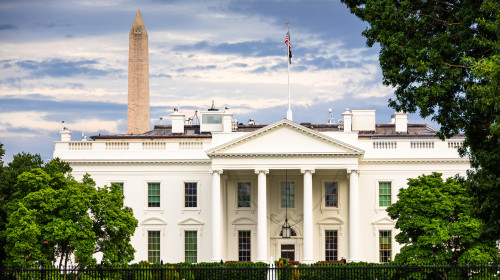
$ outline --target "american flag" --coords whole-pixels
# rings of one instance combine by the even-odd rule
[[[288,47],[288,58],[290,65],[291,63],[292,54],[291,49],[291,44],[289,31],[288,30],[286,35],[285,42],[285,43]]]

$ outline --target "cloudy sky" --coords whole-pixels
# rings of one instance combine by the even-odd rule
[[[151,125],[169,122],[168,117],[177,105],[190,117],[195,110],[206,110],[214,99],[216,107],[229,106],[238,122],[246,123],[250,117],[260,124],[272,123],[285,117],[287,106],[287,65],[285,40],[286,22],[290,22],[293,59],[290,76],[293,114],[295,122],[326,123],[329,107],[333,110],[334,117],[337,121],[345,109],[377,109],[377,123],[388,123],[393,110],[387,107],[387,101],[392,95],[393,90],[383,86],[378,57],[379,47],[367,48],[361,33],[367,26],[352,14],[340,1],[228,0],[204,1],[146,0],[142,1],[120,0],[1,0],[0,5],[0,139],[6,150],[5,161],[10,161],[13,154],[21,152],[39,153],[45,161],[52,157],[54,142],[58,140],[62,120],[73,133],[73,140],[80,140],[82,135],[126,133],[128,50],[128,35],[138,8],[140,8],[149,36]],[[416,115],[409,115],[410,122],[425,122]]]

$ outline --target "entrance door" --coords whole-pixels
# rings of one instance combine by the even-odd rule
[[[284,258],[288,260],[286,261],[294,261],[295,259],[295,245],[293,244],[282,244],[281,247],[281,258]]]

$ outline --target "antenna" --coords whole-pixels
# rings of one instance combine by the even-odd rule
[[[334,124],[335,122],[332,112],[332,110],[330,107],[328,110],[329,113],[327,121],[327,124]]]
[[[208,109],[208,111],[217,111],[219,110],[215,107],[214,100],[212,100],[212,103],[211,108]]]
[[[199,125],[200,123],[198,115],[198,111],[196,110],[193,117],[192,118],[192,124]]]

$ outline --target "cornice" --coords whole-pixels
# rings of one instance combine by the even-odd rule
[[[183,165],[187,164],[194,165],[192,164],[201,165],[206,165],[211,164],[211,159],[204,159],[202,160],[65,160],[66,163],[67,161],[70,165],[75,166],[98,165]]]
[[[279,158],[290,157],[347,157],[352,158],[359,157],[363,155],[362,153],[285,153],[287,154],[279,153],[256,153],[252,154],[248,153],[215,153],[207,155],[211,158],[221,158],[228,157],[245,158],[254,157],[258,158],[271,157]]]
[[[360,163],[413,163],[464,163],[468,163],[470,159],[464,158],[425,158],[420,159],[418,158],[389,158],[385,159],[381,158],[373,159],[369,159],[363,158],[365,159],[360,160]]]

